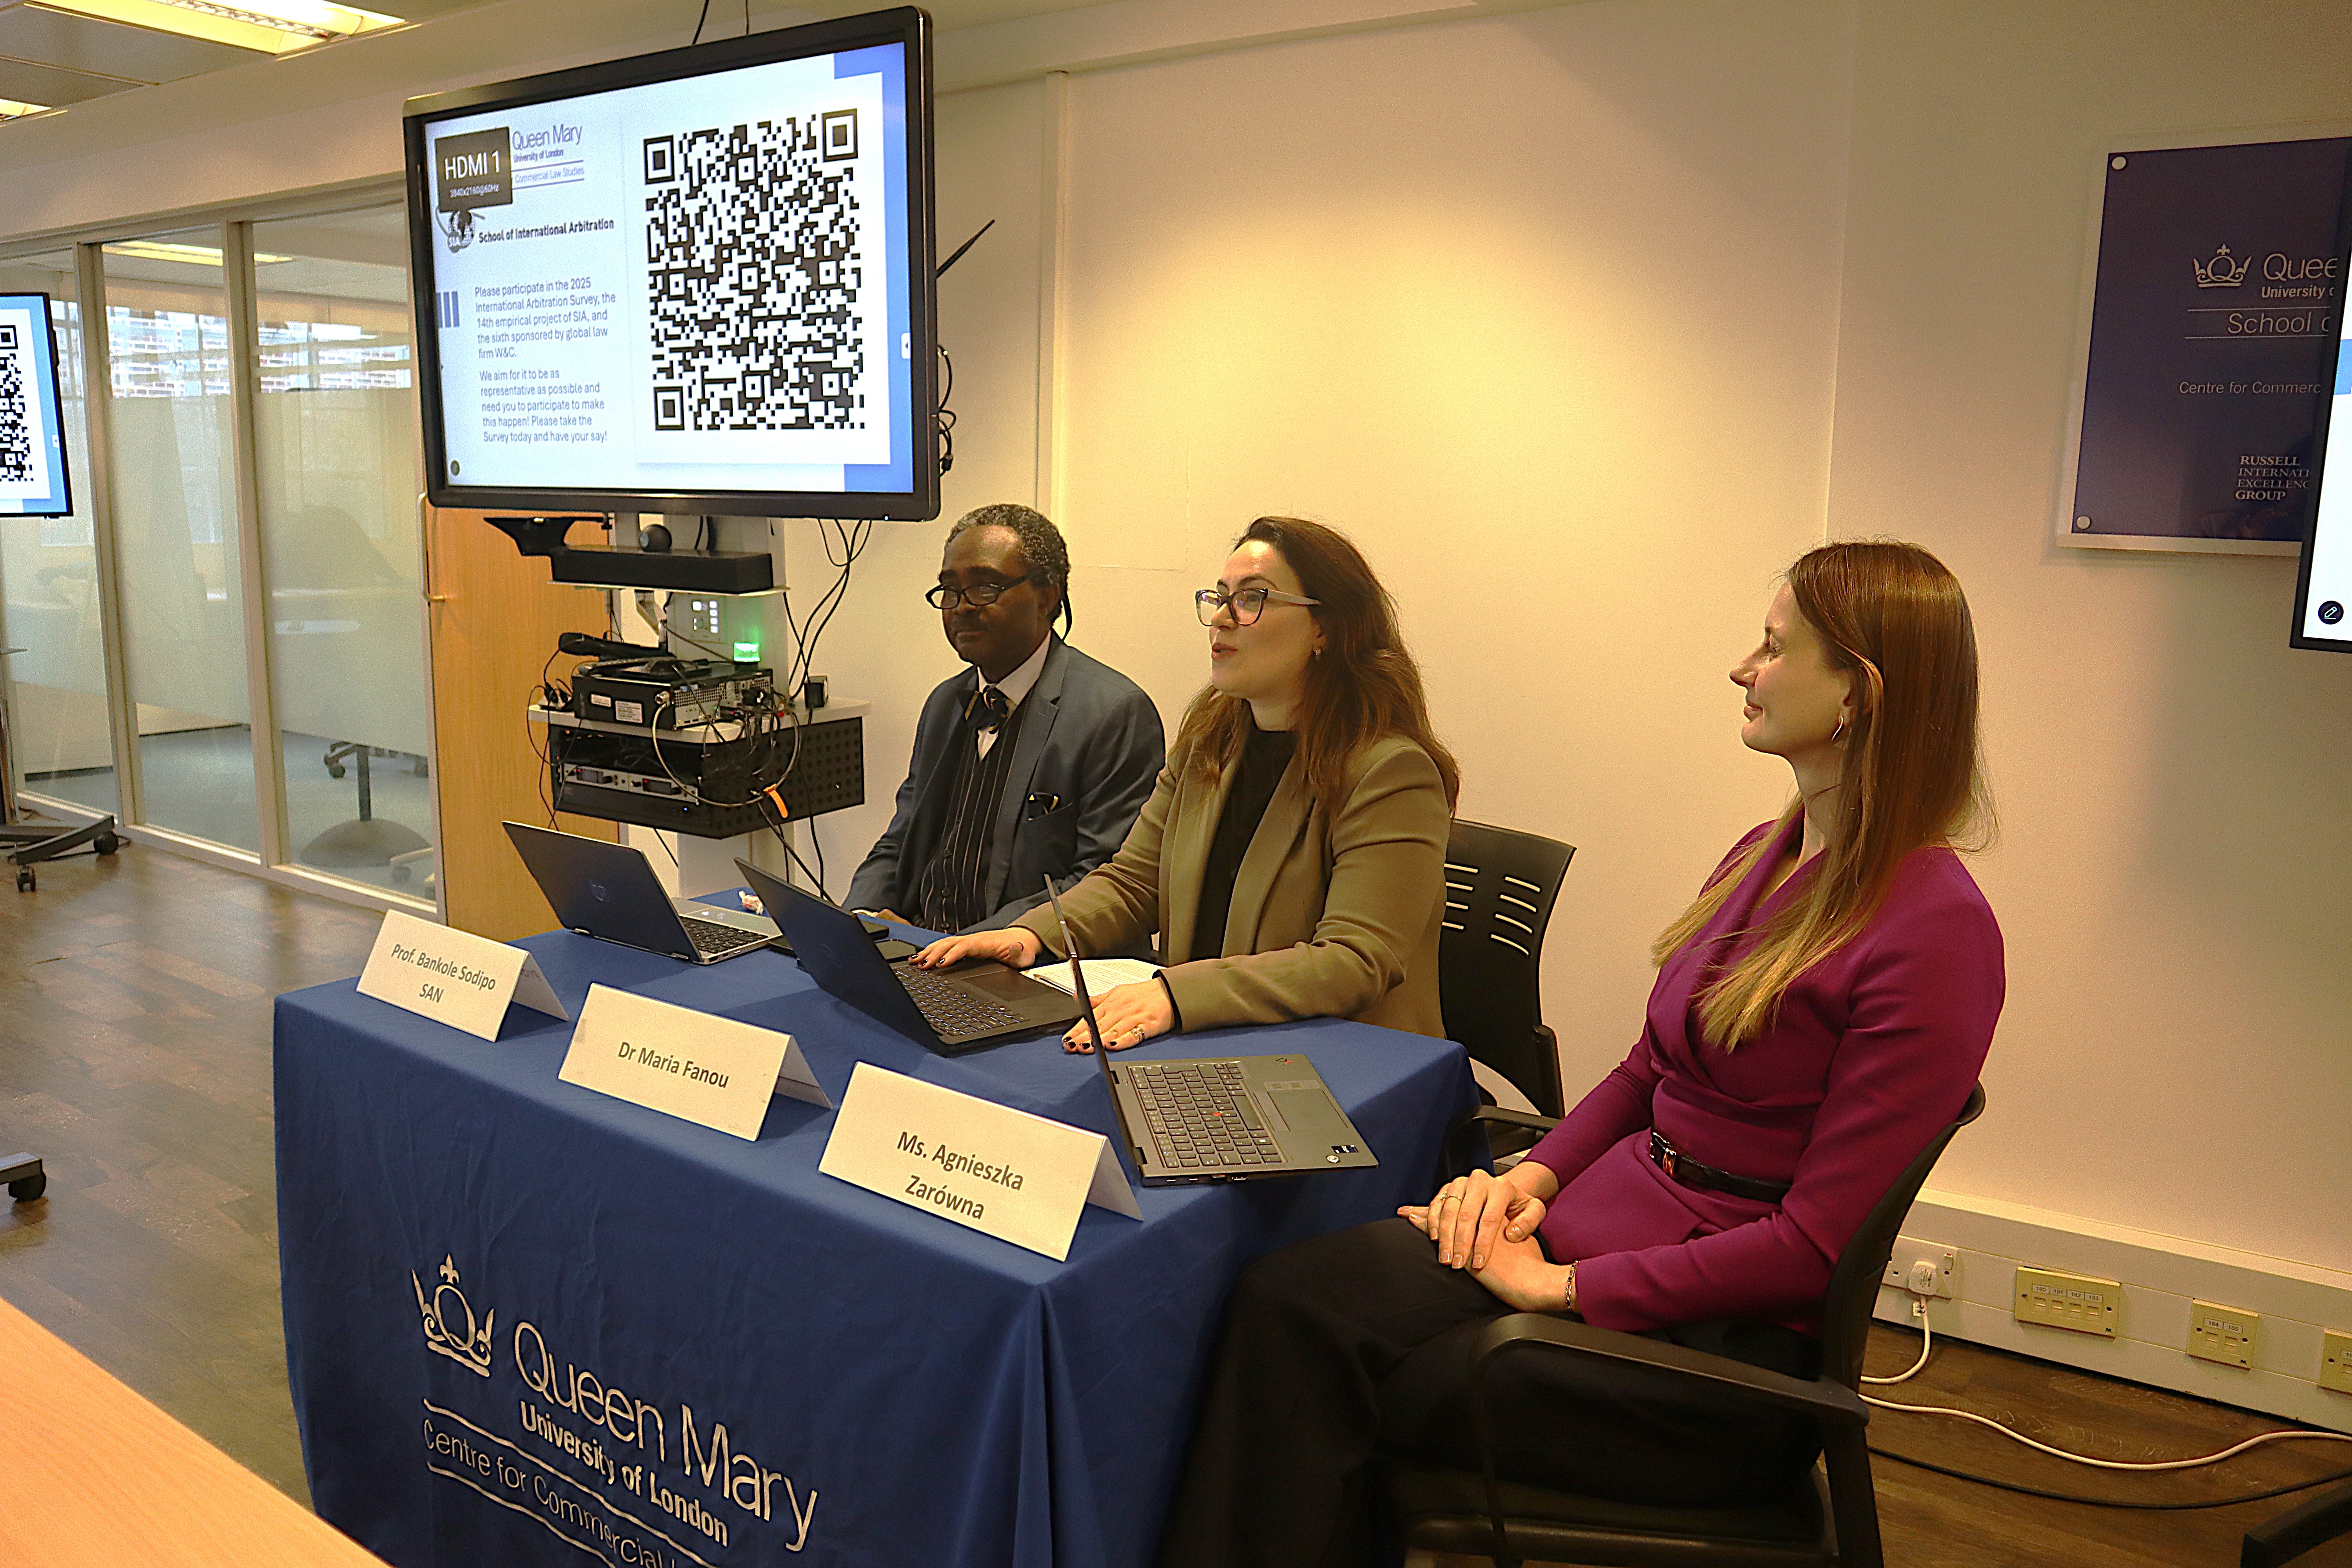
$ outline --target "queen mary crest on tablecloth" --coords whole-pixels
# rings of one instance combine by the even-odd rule
[[[426,1348],[455,1362],[485,1379],[490,1375],[491,1335],[497,1314],[494,1309],[478,1325],[473,1311],[459,1286],[460,1275],[452,1255],[446,1255],[437,1272],[441,1282],[428,1300],[415,1271],[412,1275]],[[457,1328],[459,1314],[463,1320],[462,1332]]]

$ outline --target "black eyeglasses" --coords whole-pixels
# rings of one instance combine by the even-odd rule
[[[963,603],[982,608],[995,604],[1004,592],[1021,584],[1036,581],[1034,574],[1000,583],[980,583],[962,587],[942,583],[926,593],[925,597],[931,605],[943,610],[951,609]]]
[[[1220,613],[1230,609],[1235,625],[1247,626],[1256,622],[1268,601],[1308,606],[1319,605],[1319,600],[1258,586],[1250,586],[1228,594],[1215,588],[1199,590],[1194,596],[1197,616],[1204,626],[1213,626]]]

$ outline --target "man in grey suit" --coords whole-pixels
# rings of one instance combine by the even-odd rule
[[[971,666],[932,691],[919,718],[909,773],[898,791],[893,820],[853,878],[848,904],[902,922],[949,932],[1003,926],[1043,900],[1045,877],[1065,889],[1117,852],[1150,795],[1164,759],[1164,731],[1155,706],[1132,681],[1053,635],[1055,616],[1070,625],[1067,550],[1055,525],[1030,508],[1003,503],[974,510],[950,529],[937,584],[926,596],[940,609],[949,644]]]

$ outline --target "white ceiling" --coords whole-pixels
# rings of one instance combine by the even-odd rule
[[[263,53],[47,8],[37,0],[0,0],[0,98],[58,108],[266,59]],[[941,29],[1076,8],[1094,0],[932,0],[927,7]],[[765,0],[709,0],[706,38],[736,36],[749,24],[760,31],[777,24],[768,17],[780,7]],[[429,21],[490,4],[494,0],[369,0],[368,8],[399,16],[407,22]],[[793,6],[793,19],[805,16],[841,16],[877,8],[870,0],[820,0]],[[702,0],[675,0],[681,26],[702,16]],[[330,49],[366,49],[373,40],[366,36],[321,47]]]

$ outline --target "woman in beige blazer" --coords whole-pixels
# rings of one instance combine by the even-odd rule
[[[1210,682],[1192,704],[1150,799],[1118,855],[1061,897],[1082,953],[1137,950],[1157,933],[1166,967],[1156,981],[1119,986],[1097,998],[1097,1016],[1113,1050],[1169,1032],[1334,1015],[1442,1037],[1437,943],[1444,903],[1444,857],[1457,784],[1455,764],[1429,725],[1419,674],[1397,631],[1394,604],[1346,536],[1312,521],[1262,517],[1243,534],[1216,587],[1195,595],[1210,644]],[[1044,907],[1007,928],[934,942],[913,961],[933,968],[982,956],[1023,966],[1061,949],[1052,909]],[[1092,1048],[1083,1020],[1065,1037],[1067,1049]]]

